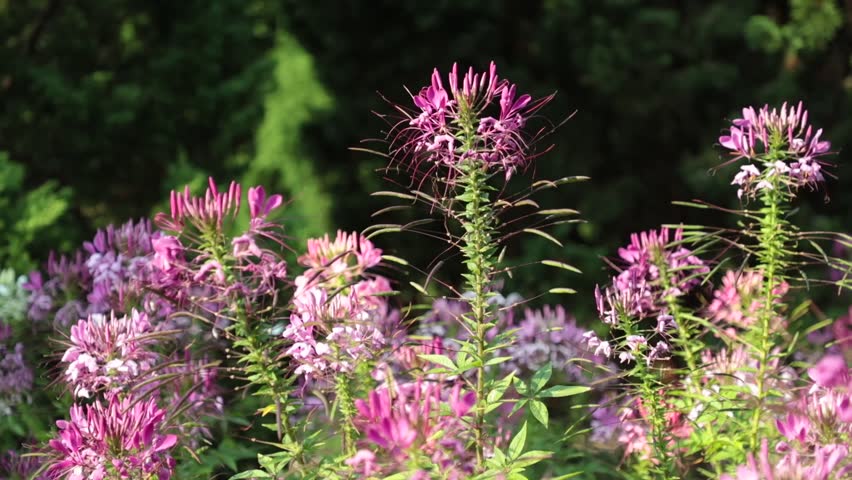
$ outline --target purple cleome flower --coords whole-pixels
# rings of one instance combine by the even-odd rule
[[[701,283],[701,276],[710,270],[703,261],[682,245],[683,233],[681,229],[676,229],[672,237],[668,228],[663,227],[658,231],[652,230],[631,235],[631,244],[618,250],[619,256],[624,264],[624,268],[602,292],[598,287],[595,292],[596,305],[601,318],[605,323],[613,325],[618,322],[618,315],[626,315],[637,318],[643,318],[658,315],[665,309],[666,298],[670,296],[678,297],[688,293]],[[664,270],[668,278],[660,278]]]
[[[32,389],[34,379],[32,370],[25,361],[23,353],[24,345],[19,342],[10,348],[0,339],[0,415],[10,415],[13,407],[24,399]]]
[[[774,109],[770,110],[768,104],[756,112],[753,107],[743,108],[743,117],[733,121],[728,135],[720,136],[719,141],[724,148],[732,151],[735,160],[742,158],[759,161],[764,165],[762,170],[751,164],[742,166],[732,183],[739,186],[738,197],[747,196],[752,197],[760,190],[774,188],[770,179],[776,176],[780,178],[782,183],[793,189],[804,186],[816,187],[824,181],[823,168],[826,164],[818,158],[830,153],[831,143],[821,139],[822,129],[815,130],[808,122],[808,114],[800,101],[796,107],[783,104],[780,110]]]
[[[62,361],[69,364],[64,373],[65,381],[71,386],[75,397],[89,398],[96,392],[102,391],[110,396],[122,390],[132,382],[154,366],[159,357],[152,349],[158,340],[151,335],[153,329],[146,314],[134,311],[129,315],[116,318],[112,312],[109,317],[100,314],[91,315],[85,320],[81,320],[71,328],[70,345],[62,357]]]
[[[762,309],[764,301],[762,290],[764,280],[762,272],[749,270],[738,272],[728,270],[722,280],[722,286],[713,292],[713,299],[707,308],[707,312],[712,320],[722,325],[721,333],[731,337],[736,337],[738,330],[747,330],[757,323],[757,313]],[[776,303],[781,303],[783,297],[789,289],[789,285],[783,281],[773,292]],[[786,327],[786,320],[781,317],[776,317],[771,326],[773,331],[778,331]]]
[[[593,355],[588,351],[584,337],[584,331],[577,326],[575,318],[566,312],[562,306],[551,307],[547,305],[541,309],[525,309],[523,319],[513,327],[518,329],[514,343],[499,354],[512,357],[512,359],[502,365],[504,369],[519,369],[526,372],[535,372],[549,361],[556,371],[563,371],[568,381],[586,383],[590,374],[590,364],[603,364],[602,358]]]
[[[433,70],[431,84],[412,97],[416,110],[396,107],[406,117],[391,130],[391,154],[395,162],[404,164],[411,171],[416,173],[423,169],[427,175],[440,168],[449,168],[448,178],[453,179],[461,163],[471,159],[480,162],[488,169],[502,170],[508,180],[515,171],[526,166],[533,156],[530,147],[532,140],[524,131],[528,119],[552,99],[552,95],[535,101],[528,94],[518,95],[516,86],[497,76],[496,67],[492,61],[487,72],[477,73],[471,67],[459,82],[458,67],[455,63],[448,77],[449,90],[445,89],[438,69]]]

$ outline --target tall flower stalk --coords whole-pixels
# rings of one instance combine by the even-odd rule
[[[498,253],[503,241],[515,234],[505,232],[500,216],[510,203],[496,198],[491,182],[500,173],[507,181],[517,172],[527,167],[535,156],[532,149],[540,132],[527,134],[527,123],[551,97],[535,100],[529,95],[518,95],[516,86],[498,76],[493,62],[487,72],[478,73],[471,68],[461,77],[455,64],[447,77],[449,88],[445,88],[439,71],[433,71],[431,84],[413,95],[414,110],[397,105],[404,118],[389,133],[391,165],[398,165],[411,174],[414,198],[424,200],[459,225],[460,234],[446,233],[463,257],[465,289],[468,293],[460,297],[470,307],[457,318],[467,333],[468,341],[462,342],[456,364],[449,360],[469,385],[475,400],[472,410],[471,427],[475,452],[476,471],[483,472],[486,468],[489,429],[486,420],[487,414],[499,405],[502,392],[511,381],[511,376],[501,380],[494,379],[490,366],[505,361],[495,358],[495,351],[514,341],[514,334],[493,335],[497,312],[491,300],[497,277],[502,270]],[[433,186],[432,195],[419,190],[425,184]],[[496,400],[491,395],[499,385],[503,387]],[[537,229],[533,231],[541,236],[552,238]],[[558,212],[546,218],[550,221],[559,216]],[[556,187],[558,182],[544,182]]]
[[[459,184],[463,187],[462,194],[456,198],[464,205],[460,215],[463,230],[461,250],[465,258],[467,287],[474,294],[469,297],[470,310],[468,321],[468,327],[473,333],[472,340],[475,346],[476,358],[476,381],[475,394],[478,401],[474,413],[474,425],[477,463],[482,464],[485,430],[485,405],[483,401],[488,393],[485,366],[489,358],[487,331],[494,325],[489,322],[493,317],[488,299],[488,288],[493,278],[497,247],[494,241],[493,227],[495,220],[488,194],[487,178],[478,162],[471,160],[461,166],[462,173],[459,178]]]
[[[757,231],[751,234],[755,237],[758,266],[763,276],[760,308],[757,314],[757,324],[747,336],[757,358],[756,390],[748,436],[749,447],[753,452],[759,447],[762,419],[769,393],[767,386],[770,365],[776,344],[773,325],[783,305],[779,302],[779,294],[784,284],[794,241],[790,234],[795,228],[787,221],[788,207],[800,188],[817,189],[824,180],[824,163],[820,158],[830,152],[830,143],[821,139],[822,129],[815,130],[808,122],[808,114],[801,102],[795,106],[785,104],[779,109],[770,110],[767,105],[759,110],[744,107],[742,118],[734,120],[728,135],[720,137],[720,144],[733,152],[734,160],[745,159],[755,163],[741,166],[732,183],[739,187],[738,194],[740,198],[760,200],[762,206],[755,214],[746,214],[757,222]]]
[[[233,181],[226,191],[220,191],[211,177],[204,197],[193,196],[188,188],[171,193],[170,212],[156,215],[156,224],[174,236],[162,236],[154,242],[154,265],[161,273],[161,288],[195,293],[180,306],[186,308],[192,316],[204,319],[212,324],[214,335],[224,334],[231,340],[234,348],[230,353],[236,356],[249,382],[257,387],[259,394],[271,398],[276,418],[277,438],[286,445],[296,460],[302,459],[288,415],[291,380],[283,374],[279,359],[280,342],[270,335],[269,329],[279,313],[275,308],[278,288],[286,279],[287,263],[273,252],[258,245],[262,240],[283,246],[279,225],[269,222],[266,216],[281,205],[284,199],[279,195],[267,195],[263,187],[249,187],[247,196],[250,216],[249,228],[239,236],[231,236],[226,228],[239,212],[242,200],[242,187]]]

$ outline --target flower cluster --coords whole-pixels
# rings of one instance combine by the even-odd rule
[[[91,276],[85,264],[86,260],[83,252],[78,250],[73,256],[64,256],[57,257],[52,251],[46,264],[47,278],[45,279],[39,271],[32,272],[29,276],[29,281],[24,284],[24,288],[30,292],[28,317],[34,321],[39,322],[55,316],[55,323],[65,326],[86,315],[88,308],[83,299],[91,290]]]
[[[745,158],[762,162],[763,170],[752,164],[743,165],[731,184],[739,186],[738,197],[751,196],[761,190],[775,188],[775,179],[779,179],[781,184],[794,188],[807,185],[816,186],[824,181],[823,168],[825,164],[818,158],[829,153],[831,146],[830,142],[821,140],[822,129],[815,130],[808,122],[808,114],[800,101],[797,106],[783,104],[781,108],[770,110],[767,104],[757,112],[753,107],[743,108],[743,117],[734,120],[728,135],[720,136],[719,141],[724,148],[731,150],[736,159]]]
[[[518,328],[515,342],[500,353],[512,358],[502,365],[505,369],[517,369],[522,372],[534,372],[549,362],[555,370],[563,372],[567,381],[586,383],[590,375],[590,366],[602,363],[601,358],[590,354],[586,347],[585,330],[579,328],[573,316],[567,313],[562,306],[551,307],[546,306],[541,309],[524,309],[524,316],[514,328]]]
[[[429,459],[441,478],[459,480],[472,474],[473,460],[467,446],[470,440],[466,422],[475,403],[475,394],[464,391],[460,383],[450,387],[442,383],[419,381],[389,387],[382,387],[371,392],[367,400],[356,400],[357,415],[354,420],[357,428],[364,434],[360,450],[346,462],[363,476],[389,474],[399,471],[400,466],[417,463],[417,459]],[[430,478],[425,471],[414,471],[411,478]]]
[[[381,262],[381,251],[360,234],[339,232],[334,242],[327,237],[308,240],[308,253],[299,258],[299,262],[308,269],[295,280],[297,289],[293,301],[293,311],[283,336],[293,343],[286,352],[298,365],[295,373],[313,377],[339,373],[351,373],[356,366],[373,359],[386,343],[386,326],[391,315],[386,296],[391,290],[389,280],[380,276],[368,276],[365,271]]]
[[[24,347],[23,343],[17,343],[12,347],[6,344],[5,336],[0,333],[0,416],[12,414],[12,407],[19,403],[31,392],[34,378],[32,370],[26,362],[23,355]]]
[[[683,230],[677,229],[671,234],[669,228],[663,227],[658,231],[652,230],[631,235],[630,244],[618,250],[618,254],[624,265],[622,270],[604,290],[596,289],[595,294],[597,308],[602,320],[606,323],[612,324],[616,322],[619,315],[641,318],[658,315],[665,310],[667,298],[681,296],[688,293],[701,283],[701,276],[709,271],[704,261],[694,255],[692,251],[683,246]]]
[[[718,390],[720,385],[731,385],[744,392],[754,395],[757,382],[756,378],[758,363],[754,350],[745,345],[737,345],[729,349],[722,348],[717,351],[705,350],[701,353],[701,357],[703,368],[701,381],[704,388],[712,390]],[[765,367],[767,374],[765,381],[767,387],[777,391],[786,391],[792,388],[797,377],[796,373],[789,367],[782,364],[780,360],[780,349],[774,349],[772,353],[772,358]]]
[[[175,435],[165,433],[164,419],[167,413],[158,407],[154,398],[145,400],[128,397],[122,400],[113,395],[104,406],[100,401],[84,406],[76,405],[71,408],[70,421],[57,420],[58,436],[48,444],[58,458],[47,470],[48,477],[52,479],[68,478],[73,480],[119,478],[151,478],[167,479],[171,477],[175,463],[169,452],[178,443]]]
[[[235,308],[250,316],[253,309],[262,309],[276,296],[278,290],[287,277],[287,263],[275,252],[265,247],[265,243],[283,245],[280,225],[270,222],[267,215],[284,203],[281,195],[268,195],[263,187],[249,187],[247,195],[250,217],[249,228],[232,237],[226,233],[225,219],[236,217],[240,208],[242,187],[232,181],[227,191],[220,192],[211,177],[204,197],[194,197],[187,188],[180,192],[172,191],[171,213],[160,212],[155,217],[155,224],[171,234],[160,236],[153,241],[152,265],[157,273],[154,288],[171,301],[180,310],[192,310],[193,314],[212,323],[214,337],[231,324]]]
[[[592,440],[604,446],[611,446],[616,445],[622,448],[624,457],[634,456],[645,461],[658,462],[653,457],[654,452],[651,443],[649,422],[651,422],[649,409],[645,405],[641,397],[629,396],[620,402],[608,397],[602,404],[594,408],[591,421],[592,433]],[[673,448],[679,440],[690,436],[693,429],[692,422],[673,405],[664,405],[666,412],[662,415],[666,432],[662,441],[666,443],[667,448]]]
[[[150,265],[154,242],[161,234],[152,230],[150,222],[146,220],[130,221],[118,227],[110,226],[98,231],[92,241],[84,243],[83,248],[70,257],[51,255],[47,263],[47,279],[43,278],[40,272],[33,272],[24,287],[30,292],[29,305],[29,317],[39,322],[53,315],[57,325],[64,327],[89,314],[104,314],[112,310],[119,312],[129,312],[133,307],[164,316],[169,313],[169,306],[149,290],[157,275]]]
[[[129,315],[117,317],[112,313],[108,316],[94,314],[71,327],[70,345],[62,357],[62,361],[68,364],[64,374],[66,382],[71,386],[76,397],[90,398],[93,393],[103,391],[109,396],[121,390],[154,366],[158,356],[151,347],[156,344],[156,337],[152,335],[152,327],[146,314],[134,311]]]
[[[722,280],[722,286],[713,292],[713,298],[707,309],[711,319],[722,325],[721,332],[726,335],[733,337],[737,335],[737,330],[747,330],[757,323],[757,316],[763,307],[764,300],[762,291],[764,280],[762,272],[758,270],[749,270],[738,272],[728,270]],[[783,281],[773,292],[774,302],[781,303],[783,297],[789,289],[789,285]],[[771,326],[773,331],[779,331],[786,327],[786,320],[781,317],[775,317]]]
[[[477,73],[471,67],[459,81],[458,67],[455,63],[448,77],[449,90],[445,89],[438,69],[433,70],[431,84],[412,97],[415,107],[413,111],[403,107],[397,107],[406,116],[391,132],[391,156],[414,171],[421,170],[421,163],[427,163],[426,173],[442,167],[449,167],[451,179],[462,162],[472,160],[486,167],[504,171],[507,179],[517,170],[526,166],[532,155],[530,148],[533,141],[524,131],[527,121],[553,97],[551,96],[536,100],[526,94],[518,95],[516,85],[498,77],[495,64],[491,62],[488,72]]]
[[[14,450],[10,450],[0,455],[0,479],[9,480],[23,479],[34,480],[50,480],[48,476],[44,473],[36,475],[41,467],[42,458],[35,456],[23,456]]]

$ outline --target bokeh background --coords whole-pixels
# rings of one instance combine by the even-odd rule
[[[804,100],[815,125],[822,126],[835,147],[838,179],[828,182],[828,204],[822,193],[807,194],[795,221],[804,227],[847,231],[852,219],[852,178],[845,160],[852,131],[852,0],[658,0],[445,0],[425,1],[185,0],[0,0],[0,264],[25,272],[45,259],[50,249],[70,252],[102,225],[150,215],[162,207],[171,187],[203,184],[207,176],[263,184],[290,197],[288,229],[293,241],[338,228],[363,230],[386,201],[368,194],[387,187],[377,170],[387,161],[349,147],[382,148],[381,142],[362,144],[364,139],[381,139],[384,122],[371,112],[390,112],[389,100],[407,104],[406,86],[414,92],[427,83],[433,66],[446,71],[454,61],[484,69],[494,59],[505,76],[533,95],[558,94],[544,112],[555,123],[575,115],[548,138],[556,147],[528,173],[539,178],[588,174],[592,181],[571,186],[543,201],[547,208],[576,207],[589,222],[555,232],[567,245],[557,256],[541,238],[513,245],[510,260],[557,257],[581,267],[588,275],[563,279],[585,293],[605,275],[599,256],[609,254],[633,231],[676,222],[725,224],[726,218],[671,205],[671,201],[698,198],[724,206],[739,205],[730,181],[737,167],[710,171],[725,160],[716,138],[743,106]],[[435,251],[404,236],[385,236],[376,241],[389,252],[425,265]],[[531,270],[515,279],[511,288],[521,290],[563,280]],[[574,309],[590,308],[589,295],[576,296]]]

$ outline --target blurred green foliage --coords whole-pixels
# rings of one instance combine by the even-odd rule
[[[64,243],[37,243],[33,251],[43,259],[50,244],[69,249],[106,223],[147,215],[165,206],[168,190],[184,183],[202,185],[207,175],[262,184],[291,198],[289,232],[296,245],[305,236],[336,228],[362,229],[372,221],[371,213],[386,204],[367,194],[387,186],[376,172],[387,160],[349,148],[357,145],[382,151],[381,137],[387,123],[370,112],[393,113],[383,97],[406,105],[410,100],[404,86],[414,91],[426,83],[433,65],[445,70],[455,61],[482,67],[493,58],[505,76],[537,96],[557,91],[556,100],[543,112],[555,123],[577,113],[545,140],[557,146],[535,165],[535,178],[588,174],[593,180],[541,200],[545,205],[578,208],[591,223],[566,227],[559,233],[566,239],[565,260],[585,268],[586,277],[552,279],[575,284],[583,295],[602,275],[598,256],[611,253],[629,232],[677,222],[724,224],[726,220],[712,213],[688,211],[669,202],[699,198],[728,207],[738,204],[729,183],[735,167],[711,170],[725,161],[715,139],[742,106],[805,100],[814,121],[842,154],[852,138],[852,13],[843,2],[822,0],[726,0],[711,2],[616,0],[460,0],[377,2],[358,0],[340,3],[287,0],[232,0],[169,2],[31,0],[26,2],[0,2],[3,113],[0,117],[0,148],[25,167],[20,192],[49,185],[71,204],[62,218]],[[852,221],[852,177],[841,167],[828,187],[831,201],[825,205],[821,194],[810,195],[799,213],[799,224],[845,230]],[[380,238],[381,247],[424,267],[437,251],[431,243],[402,236]],[[538,256],[544,240],[531,239],[513,246],[507,255],[519,263]],[[517,275],[508,289],[542,288],[540,271]],[[37,221],[43,226],[54,220],[48,214]],[[588,302],[577,301],[576,309],[589,308]]]
[[[10,160],[7,153],[0,151],[0,239],[0,264],[18,271],[25,271],[36,266],[33,255],[43,253],[43,249],[50,247],[49,240],[59,241],[57,223],[68,207],[70,196],[70,188],[58,186],[58,182],[51,180],[28,190],[24,184],[25,170],[23,166]],[[42,252],[35,252],[39,247]]]

